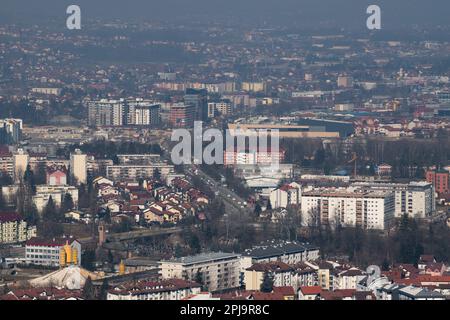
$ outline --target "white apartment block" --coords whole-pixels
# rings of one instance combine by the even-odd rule
[[[340,189],[328,189],[319,189],[302,193],[301,214],[302,224],[306,226],[317,225],[317,224],[334,226],[338,225],[347,226],[357,226],[366,229],[374,229],[383,230],[389,226],[394,217],[395,209],[395,202],[394,193],[381,191],[366,191],[354,188]]]
[[[270,202],[273,209],[282,208],[286,208],[290,205],[300,205],[301,190],[301,186],[294,182],[292,183],[283,185],[271,191],[270,196]]]
[[[14,176],[14,180],[17,181],[22,178],[24,174],[27,169],[30,159],[29,154],[25,151],[22,149],[18,149],[16,153],[14,153],[13,158]]]
[[[266,263],[279,261],[290,265],[294,265],[306,261],[314,261],[320,258],[319,248],[310,244],[306,243],[283,241],[271,241],[248,249],[243,252],[241,258],[241,271],[243,272],[254,264],[259,263]]]
[[[358,182],[351,184],[356,187],[382,191],[393,192],[395,193],[395,217],[400,217],[405,213],[416,218],[424,218],[431,215],[435,210],[435,195],[432,184],[424,181],[420,182],[400,183],[388,183],[366,182]]]
[[[56,206],[61,206],[64,200],[65,194],[70,194],[72,198],[74,205],[77,206],[78,202],[78,196],[79,196],[77,187],[72,186],[68,186],[62,185],[58,186],[42,185],[38,185],[36,188],[36,194],[33,198],[33,201],[37,208],[38,212],[43,212],[51,196]]]
[[[87,155],[82,153],[81,150],[77,149],[70,155],[70,170],[71,178],[75,179],[76,182],[80,184],[86,184],[87,182]]]
[[[28,240],[32,237],[36,236],[36,226],[28,226],[26,221],[17,214],[15,213],[0,213],[0,244],[12,244],[24,242]]]
[[[214,252],[179,258],[160,262],[161,274],[163,279],[170,279],[174,278],[192,281],[196,281],[200,278],[204,287],[209,291],[215,291],[240,287],[240,255],[230,253]]]
[[[162,177],[166,177],[170,174],[174,173],[174,166],[162,163],[158,164],[146,165],[117,165],[107,166],[106,170],[106,174],[107,178],[116,181],[136,181],[141,178],[143,179],[152,177],[156,169],[158,169]]]

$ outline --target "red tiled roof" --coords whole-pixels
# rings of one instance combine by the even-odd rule
[[[31,246],[36,246],[53,247],[57,247],[64,246],[67,242],[70,244],[77,239],[65,238],[44,239],[42,238],[32,238],[26,242],[26,245]]]
[[[276,293],[282,294],[284,296],[291,296],[295,295],[295,292],[293,287],[289,286],[283,286],[281,287],[273,287],[273,292]]]
[[[305,295],[317,295],[321,293],[322,292],[322,288],[319,286],[302,286],[304,287],[300,287],[300,291]]]
[[[9,222],[18,221],[22,220],[22,218],[18,213],[12,212],[0,212],[0,222],[3,223]]]

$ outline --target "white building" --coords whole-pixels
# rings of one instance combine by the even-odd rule
[[[294,182],[292,183],[283,185],[273,190],[270,194],[270,202],[273,209],[282,208],[286,208],[290,205],[300,205],[301,190],[301,186]]]
[[[163,163],[148,165],[117,165],[107,166],[106,170],[106,174],[107,178],[116,181],[136,181],[141,178],[144,179],[153,177],[155,170],[158,170],[162,177],[166,177],[170,174],[174,173],[174,167],[175,166]]]
[[[76,240],[72,238],[44,239],[33,238],[26,242],[25,251],[25,256],[27,264],[50,266],[64,266],[68,264],[77,265],[81,265],[81,244]]]
[[[70,194],[74,203],[75,207],[78,205],[78,189],[73,186],[59,186],[41,185],[37,185],[36,188],[36,193],[33,197],[33,201],[38,211],[42,213],[48,202],[50,197],[51,197],[56,206],[60,207],[64,200],[66,194]]]
[[[382,230],[388,227],[394,217],[395,207],[394,195],[392,192],[374,191],[366,191],[354,188],[340,189],[331,188],[327,189],[318,189],[307,192],[303,192],[301,199],[301,213],[302,224],[306,226],[316,225],[320,224],[334,226],[338,225],[347,226],[358,226],[367,229],[377,229]]]
[[[107,293],[107,300],[168,300],[172,301],[177,300],[182,300],[201,293],[201,285],[194,282],[177,279],[162,280],[164,281],[155,282],[137,283],[136,285],[123,288],[122,286],[114,288]]]
[[[22,149],[18,149],[16,153],[14,153],[13,158],[14,176],[14,180],[18,182],[20,178],[23,178],[23,176],[29,164],[30,158],[28,153]]]
[[[189,256],[171,260],[160,261],[161,274],[163,279],[170,279],[174,278],[192,281],[201,281],[204,287],[209,291],[213,291],[236,288],[240,287],[240,255],[230,253],[215,252],[211,253],[207,253],[194,256]]]
[[[242,253],[241,260],[241,270],[242,272],[256,263],[266,263],[279,261],[291,265],[306,261],[313,261],[319,259],[319,248],[313,245],[304,243],[294,242],[275,241],[264,243],[246,250]]]
[[[405,213],[416,218],[424,218],[431,215],[435,210],[435,195],[432,184],[424,181],[420,182],[398,183],[359,182],[353,183],[352,186],[373,190],[377,190],[391,192],[395,193],[395,217],[400,217]]]
[[[0,213],[0,244],[11,244],[24,242],[35,236],[36,236],[36,226],[28,226],[27,222],[19,215],[16,213]]]
[[[87,182],[87,155],[82,153],[81,150],[77,149],[70,155],[70,171],[71,177],[73,180],[74,178],[77,183],[82,184],[86,184]]]

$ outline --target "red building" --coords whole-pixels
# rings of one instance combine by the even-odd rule
[[[427,182],[432,183],[434,187],[436,192],[439,194],[448,194],[449,192],[449,172],[441,169],[439,170],[430,170],[426,172],[426,178]]]
[[[196,113],[196,109],[195,106],[191,105],[178,104],[172,106],[170,112],[170,119],[169,117],[170,122],[173,127],[187,128],[191,128],[194,126],[194,122]]]
[[[47,168],[47,178],[46,180],[48,185],[56,186],[57,185],[67,185],[67,169],[63,166],[52,166]]]

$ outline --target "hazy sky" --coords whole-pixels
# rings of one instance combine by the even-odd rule
[[[366,9],[369,4],[377,4],[381,7],[384,26],[391,27],[401,25],[450,24],[450,0],[69,0],[0,0],[0,19],[9,22],[43,21],[49,17],[65,19],[65,8],[70,4],[80,4],[84,17],[121,18],[129,21],[147,19],[166,19],[176,20],[193,16],[200,17],[201,20],[228,19],[233,16],[237,20],[253,22],[274,21],[279,24],[295,22],[299,24],[318,25],[325,23],[333,23],[337,27],[341,25],[344,27],[351,26],[365,25]]]

